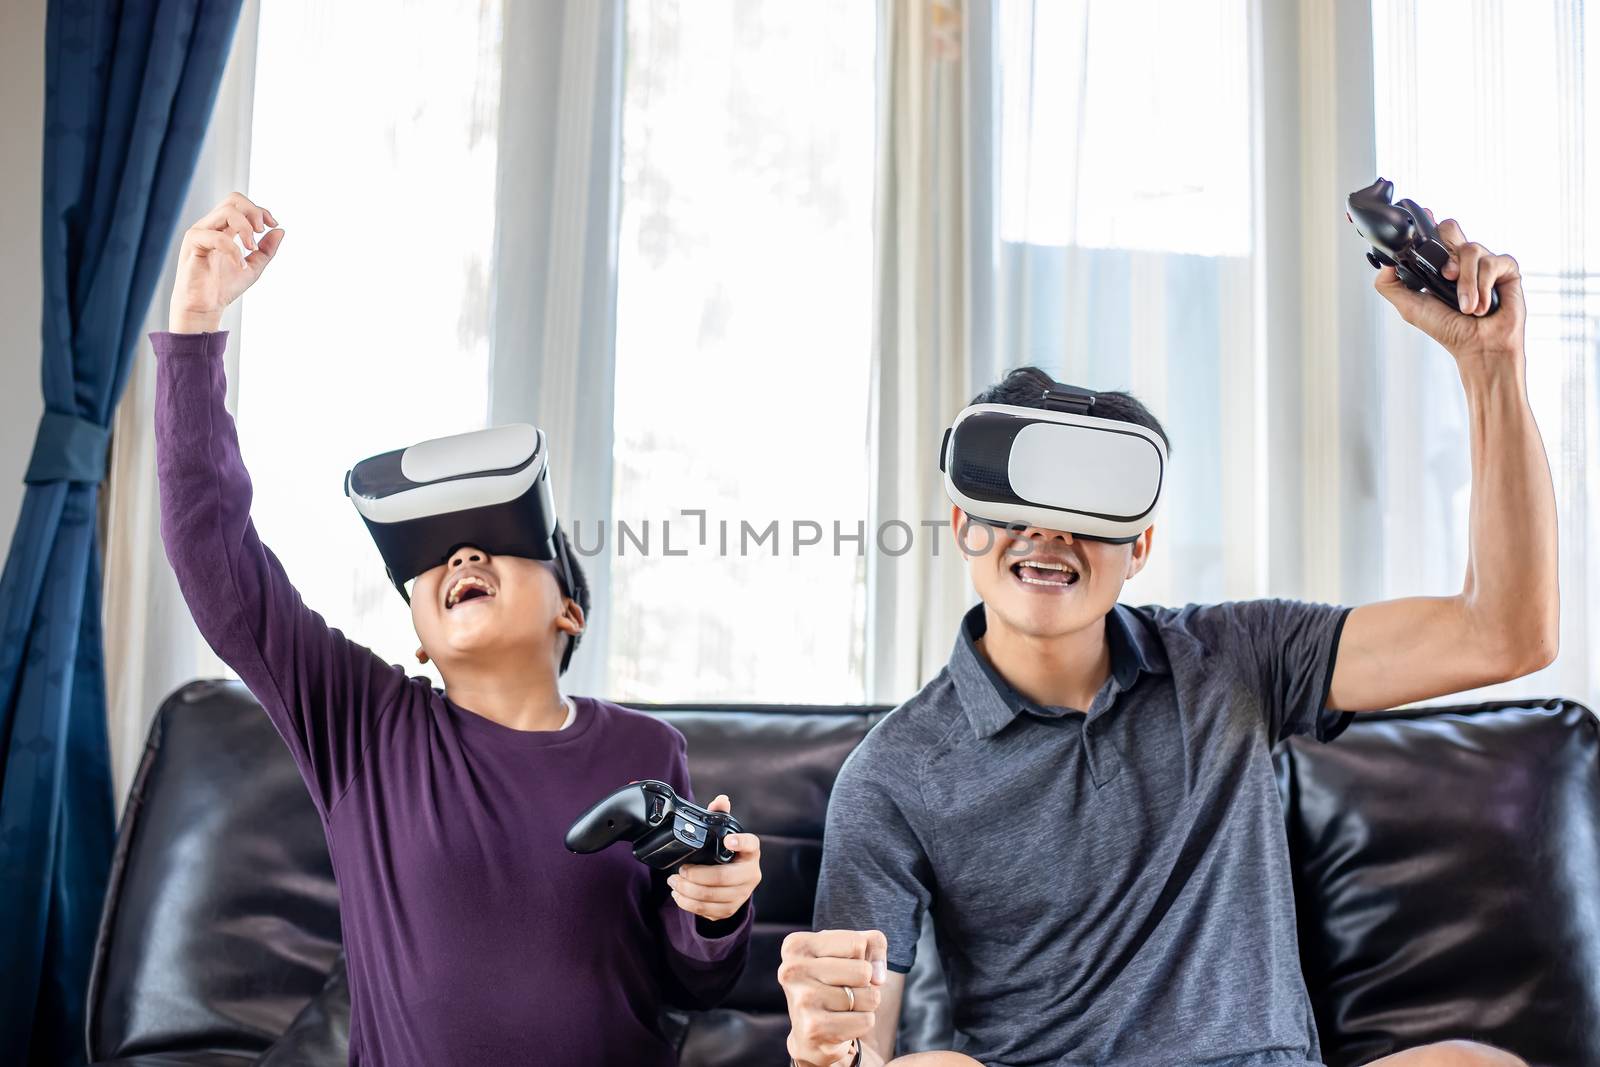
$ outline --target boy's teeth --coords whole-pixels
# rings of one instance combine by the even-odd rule
[[[463,579],[452,587],[447,597],[447,608],[456,606],[460,601],[461,594],[469,588],[478,588],[487,596],[494,595],[485,582],[474,577]]]

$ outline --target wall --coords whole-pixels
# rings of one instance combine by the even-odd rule
[[[42,406],[40,356],[42,274],[40,265],[42,125],[44,86],[44,36],[46,0],[7,0],[0,4],[0,191],[0,333],[0,546],[9,547],[23,493],[22,480]]]

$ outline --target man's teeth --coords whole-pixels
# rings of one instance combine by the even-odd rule
[[[1057,587],[1074,584],[1079,576],[1076,570],[1062,563],[1042,561],[1029,561],[1017,564],[1016,571],[1018,578],[1028,584]],[[1029,569],[1039,572],[1055,572],[1063,577],[1046,577],[1028,574]]]

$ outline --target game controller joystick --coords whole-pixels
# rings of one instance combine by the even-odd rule
[[[744,831],[732,814],[710,811],[679,797],[668,783],[648,779],[625,786],[598,802],[574,822],[564,838],[567,849],[578,854],[594,853],[618,841],[631,841],[636,859],[659,871],[672,872],[682,863],[719,864],[731,862],[736,856],[722,844],[725,835]]]
[[[1372,247],[1366,258],[1375,268],[1394,267],[1401,282],[1412,291],[1426,291],[1459,312],[1459,300],[1456,285],[1442,274],[1451,254],[1439,238],[1437,227],[1424,209],[1410,198],[1393,202],[1394,183],[1380,177],[1372,185],[1352,193],[1347,198],[1347,217]],[[1499,307],[1498,293],[1491,287],[1488,314],[1494,313]]]

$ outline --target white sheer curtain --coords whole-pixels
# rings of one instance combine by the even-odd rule
[[[1251,592],[1258,584],[1260,547],[1249,535],[1262,504],[1260,480],[1250,458],[1260,452],[1262,390],[1255,322],[1249,3],[1245,0],[1194,0],[1157,6],[996,0],[995,11],[998,186],[990,210],[997,220],[995,345],[1004,366],[1037,364],[1061,380],[1102,390],[1130,390],[1161,419],[1173,443],[1173,477],[1162,507],[1151,563],[1123,594],[1136,602],[1219,598]]]
[[[1593,653],[1600,617],[1600,459],[1598,398],[1600,355],[1600,23],[1582,0],[1373,0],[1378,171],[1438,216],[1458,218],[1469,238],[1518,258],[1528,305],[1528,387],[1551,465],[1560,513],[1562,650],[1555,664],[1533,676],[1472,694],[1477,698],[1561,694],[1594,703],[1600,696],[1600,665]],[[1381,462],[1385,526],[1380,555],[1384,596],[1397,596],[1457,589],[1465,572],[1470,469],[1464,400],[1450,357],[1401,323],[1385,321],[1379,352],[1384,417]]]
[[[597,532],[611,521],[617,249],[624,5],[622,0],[544,0],[507,5],[504,35],[505,64],[500,97],[498,182],[496,193],[490,385],[491,423],[530,422],[544,429],[550,446],[553,493],[566,531],[581,549],[597,545]],[[562,683],[571,693],[604,693],[612,619],[610,554],[584,551],[577,556],[590,586],[592,606],[582,644]]]
[[[142,332],[124,395],[115,417],[106,506],[107,545],[103,579],[103,616],[106,638],[107,704],[114,785],[119,811],[140,758],[151,718],[165,695],[191,678],[219,676],[227,671],[196,631],[167,561],[160,537],[153,431],[155,369],[149,343]],[[186,222],[205,213],[231,191],[244,188],[249,171],[259,0],[247,0],[240,18],[208,130],[180,218]],[[145,332],[165,330],[178,244],[176,236],[145,322]],[[237,410],[238,345],[231,345],[227,357],[229,411]],[[236,305],[225,314],[223,327],[237,336],[241,309]]]
[[[948,420],[991,375],[991,367],[971,341],[970,327],[978,315],[965,260],[970,226],[984,225],[969,209],[972,188],[988,189],[989,177],[981,171],[985,155],[971,150],[968,139],[988,127],[969,112],[972,101],[985,108],[987,99],[971,91],[973,34],[980,49],[990,40],[984,20],[959,0],[884,0],[880,7],[876,315],[871,408],[872,529],[903,522],[918,534],[911,551],[897,554],[875,549],[868,555],[868,692],[873,700],[902,701],[943,667],[954,639],[955,623],[971,599],[970,583],[948,531],[923,523],[949,523],[949,506],[935,459]]]

